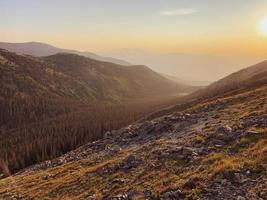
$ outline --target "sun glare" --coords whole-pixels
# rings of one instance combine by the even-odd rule
[[[267,35],[267,16],[263,17],[265,18],[262,18],[259,24],[259,27],[261,31],[264,35]]]

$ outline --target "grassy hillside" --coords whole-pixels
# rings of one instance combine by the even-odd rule
[[[33,199],[204,199],[227,199],[231,200],[242,199],[267,199],[267,173],[267,150],[267,84],[258,84],[253,87],[239,89],[210,98],[206,98],[192,105],[181,108],[179,112],[175,112],[146,122],[136,123],[119,130],[106,133],[104,138],[96,142],[87,144],[56,159],[33,166],[13,176],[0,180],[0,197],[5,198],[17,197]]]

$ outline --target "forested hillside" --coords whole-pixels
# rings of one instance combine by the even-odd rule
[[[102,62],[71,54],[61,54],[40,58],[16,54],[2,49],[0,55],[0,95],[0,166],[7,175],[22,168],[44,160],[53,158],[73,149],[87,142],[93,141],[102,137],[104,132],[124,126],[155,110],[174,103],[179,92],[190,91],[190,87],[178,85],[162,77],[144,66],[137,66],[125,67],[110,63]]]

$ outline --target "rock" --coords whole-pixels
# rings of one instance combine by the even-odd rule
[[[140,199],[144,197],[144,194],[141,192],[137,192],[139,191],[133,190],[132,189],[128,191],[127,194],[129,200]]]
[[[221,118],[220,117],[220,115],[218,114],[216,114],[212,117],[215,119]]]
[[[97,198],[95,194],[91,195],[86,196],[86,200],[97,200]]]
[[[12,195],[10,199],[13,200],[21,200],[25,198],[20,194],[14,194],[16,195]],[[9,198],[8,197],[8,199],[9,199]]]
[[[215,148],[220,148],[224,146],[224,145],[232,140],[232,139],[237,136],[234,134],[229,134],[232,133],[232,128],[228,126],[221,126],[217,129],[218,130],[210,135],[209,136],[209,141],[210,145],[215,146],[217,147]]]
[[[172,148],[167,150],[167,151],[169,154],[173,154],[181,152],[183,149],[183,147],[181,146],[177,146],[179,147]]]
[[[187,188],[192,190],[193,189],[196,187],[196,180],[190,178],[183,186],[183,188]]]
[[[122,184],[126,182],[126,180],[122,178],[117,178],[119,179],[114,179],[112,182],[112,184]]]
[[[117,195],[113,197],[109,198],[112,200],[130,200],[127,194],[120,194],[118,195]]]
[[[105,173],[110,173],[108,174],[113,173],[119,170],[120,168],[120,166],[116,164],[110,164],[106,166],[103,170]]]
[[[112,133],[109,131],[104,134],[104,138],[107,139],[112,137]]]
[[[151,191],[147,190],[145,190],[144,193],[145,199],[148,200],[154,200],[155,198],[152,193]]]
[[[203,165],[199,165],[199,168],[198,166],[197,170],[202,171],[205,169]]]
[[[241,196],[237,196],[236,200],[246,200],[246,198]]]
[[[267,191],[261,191],[260,193],[259,191],[259,196],[264,199],[267,199]]]
[[[122,148],[116,145],[117,146],[113,146],[108,148],[111,152],[115,154],[116,153],[120,152],[122,149]]]
[[[183,147],[182,150],[182,155],[184,156],[188,156],[197,155],[197,154],[193,148],[187,147]]]
[[[191,116],[191,114],[187,113],[185,115],[186,118],[190,118]]]
[[[224,126],[222,126],[218,127],[217,132],[222,133],[228,134],[232,132],[232,128],[230,126],[226,125]]]
[[[131,131],[127,134],[127,138],[134,138],[138,136],[140,134],[136,131]]]
[[[49,177],[50,176],[46,175],[41,178],[44,180],[48,180]]]
[[[153,122],[151,121],[147,121],[143,123],[139,128],[139,133],[142,134],[148,134],[152,131],[153,131],[155,127]]]
[[[170,123],[168,122],[163,122],[156,124],[154,128],[155,132],[157,132],[161,131],[166,128],[170,126]]]
[[[167,200],[165,199],[172,200],[183,200],[184,198],[184,194],[179,190],[175,190],[177,191],[169,191],[164,193],[160,195],[159,199],[162,200]]]
[[[265,115],[253,116],[251,116],[247,118],[244,122],[244,125],[247,127],[255,126],[261,128],[266,128],[267,126],[267,114],[263,114]]]
[[[242,184],[250,180],[249,178],[248,178],[244,175],[240,173],[235,173],[235,180],[237,183]]]
[[[140,162],[140,159],[138,159],[133,155],[128,156],[127,158],[122,161],[121,166],[122,169],[129,169],[134,168],[138,166]]]
[[[196,157],[203,152],[203,150],[202,148],[196,149],[189,147],[185,147],[177,146],[179,147],[164,149],[158,149],[152,152],[158,158],[166,158],[176,154],[183,159],[187,160],[188,161],[192,159],[194,157]]]

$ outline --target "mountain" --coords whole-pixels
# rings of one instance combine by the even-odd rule
[[[19,54],[26,54],[39,57],[42,56],[47,56],[59,53],[68,53],[75,54],[79,55],[98,60],[108,62],[110,62],[121,65],[127,65],[125,66],[131,65],[131,64],[123,60],[107,57],[100,56],[90,52],[82,52],[74,50],[58,48],[48,44],[36,42],[15,43],[0,42],[0,48],[5,49],[9,51],[18,53]]]
[[[78,55],[62,53],[46,57],[40,58],[29,56],[19,55],[3,50],[0,51],[1,61],[1,82],[3,90],[8,90],[25,95],[51,95],[75,98],[86,101],[101,100],[114,101],[128,98],[140,98],[148,96],[178,93],[187,90],[187,86],[181,86],[161,76],[144,66],[132,66],[126,67],[106,62],[102,62]]]
[[[203,96],[197,101],[179,105],[170,114],[144,121],[141,120],[133,124],[117,130],[106,132],[105,137],[97,141],[85,145],[60,157],[29,167],[14,175],[0,180],[0,197],[4,199],[120,199],[199,199],[206,200],[210,199],[219,200],[267,199],[267,149],[267,103],[266,63],[264,62],[229,76],[219,81],[215,85],[220,83],[219,92],[209,96]],[[236,83],[238,87],[227,88]]]
[[[123,66],[112,63],[100,61],[74,54],[60,53],[45,57],[35,57],[27,55],[20,55],[4,50],[0,50],[0,156],[0,174],[2,170],[7,174],[13,173],[23,168],[36,163],[59,156],[84,144],[102,138],[104,133],[109,130],[121,128],[154,111],[173,104],[180,95],[197,89],[194,87],[176,84],[144,66]]]
[[[120,49],[106,52],[98,52],[99,55],[106,56],[117,57],[128,61],[134,64],[143,64],[151,67],[154,71],[178,77],[183,80],[186,80],[203,87],[203,82],[204,84],[213,82],[239,70],[247,66],[257,63],[263,59],[262,57],[244,56],[211,55],[187,53],[162,53],[152,52],[136,49]]]

